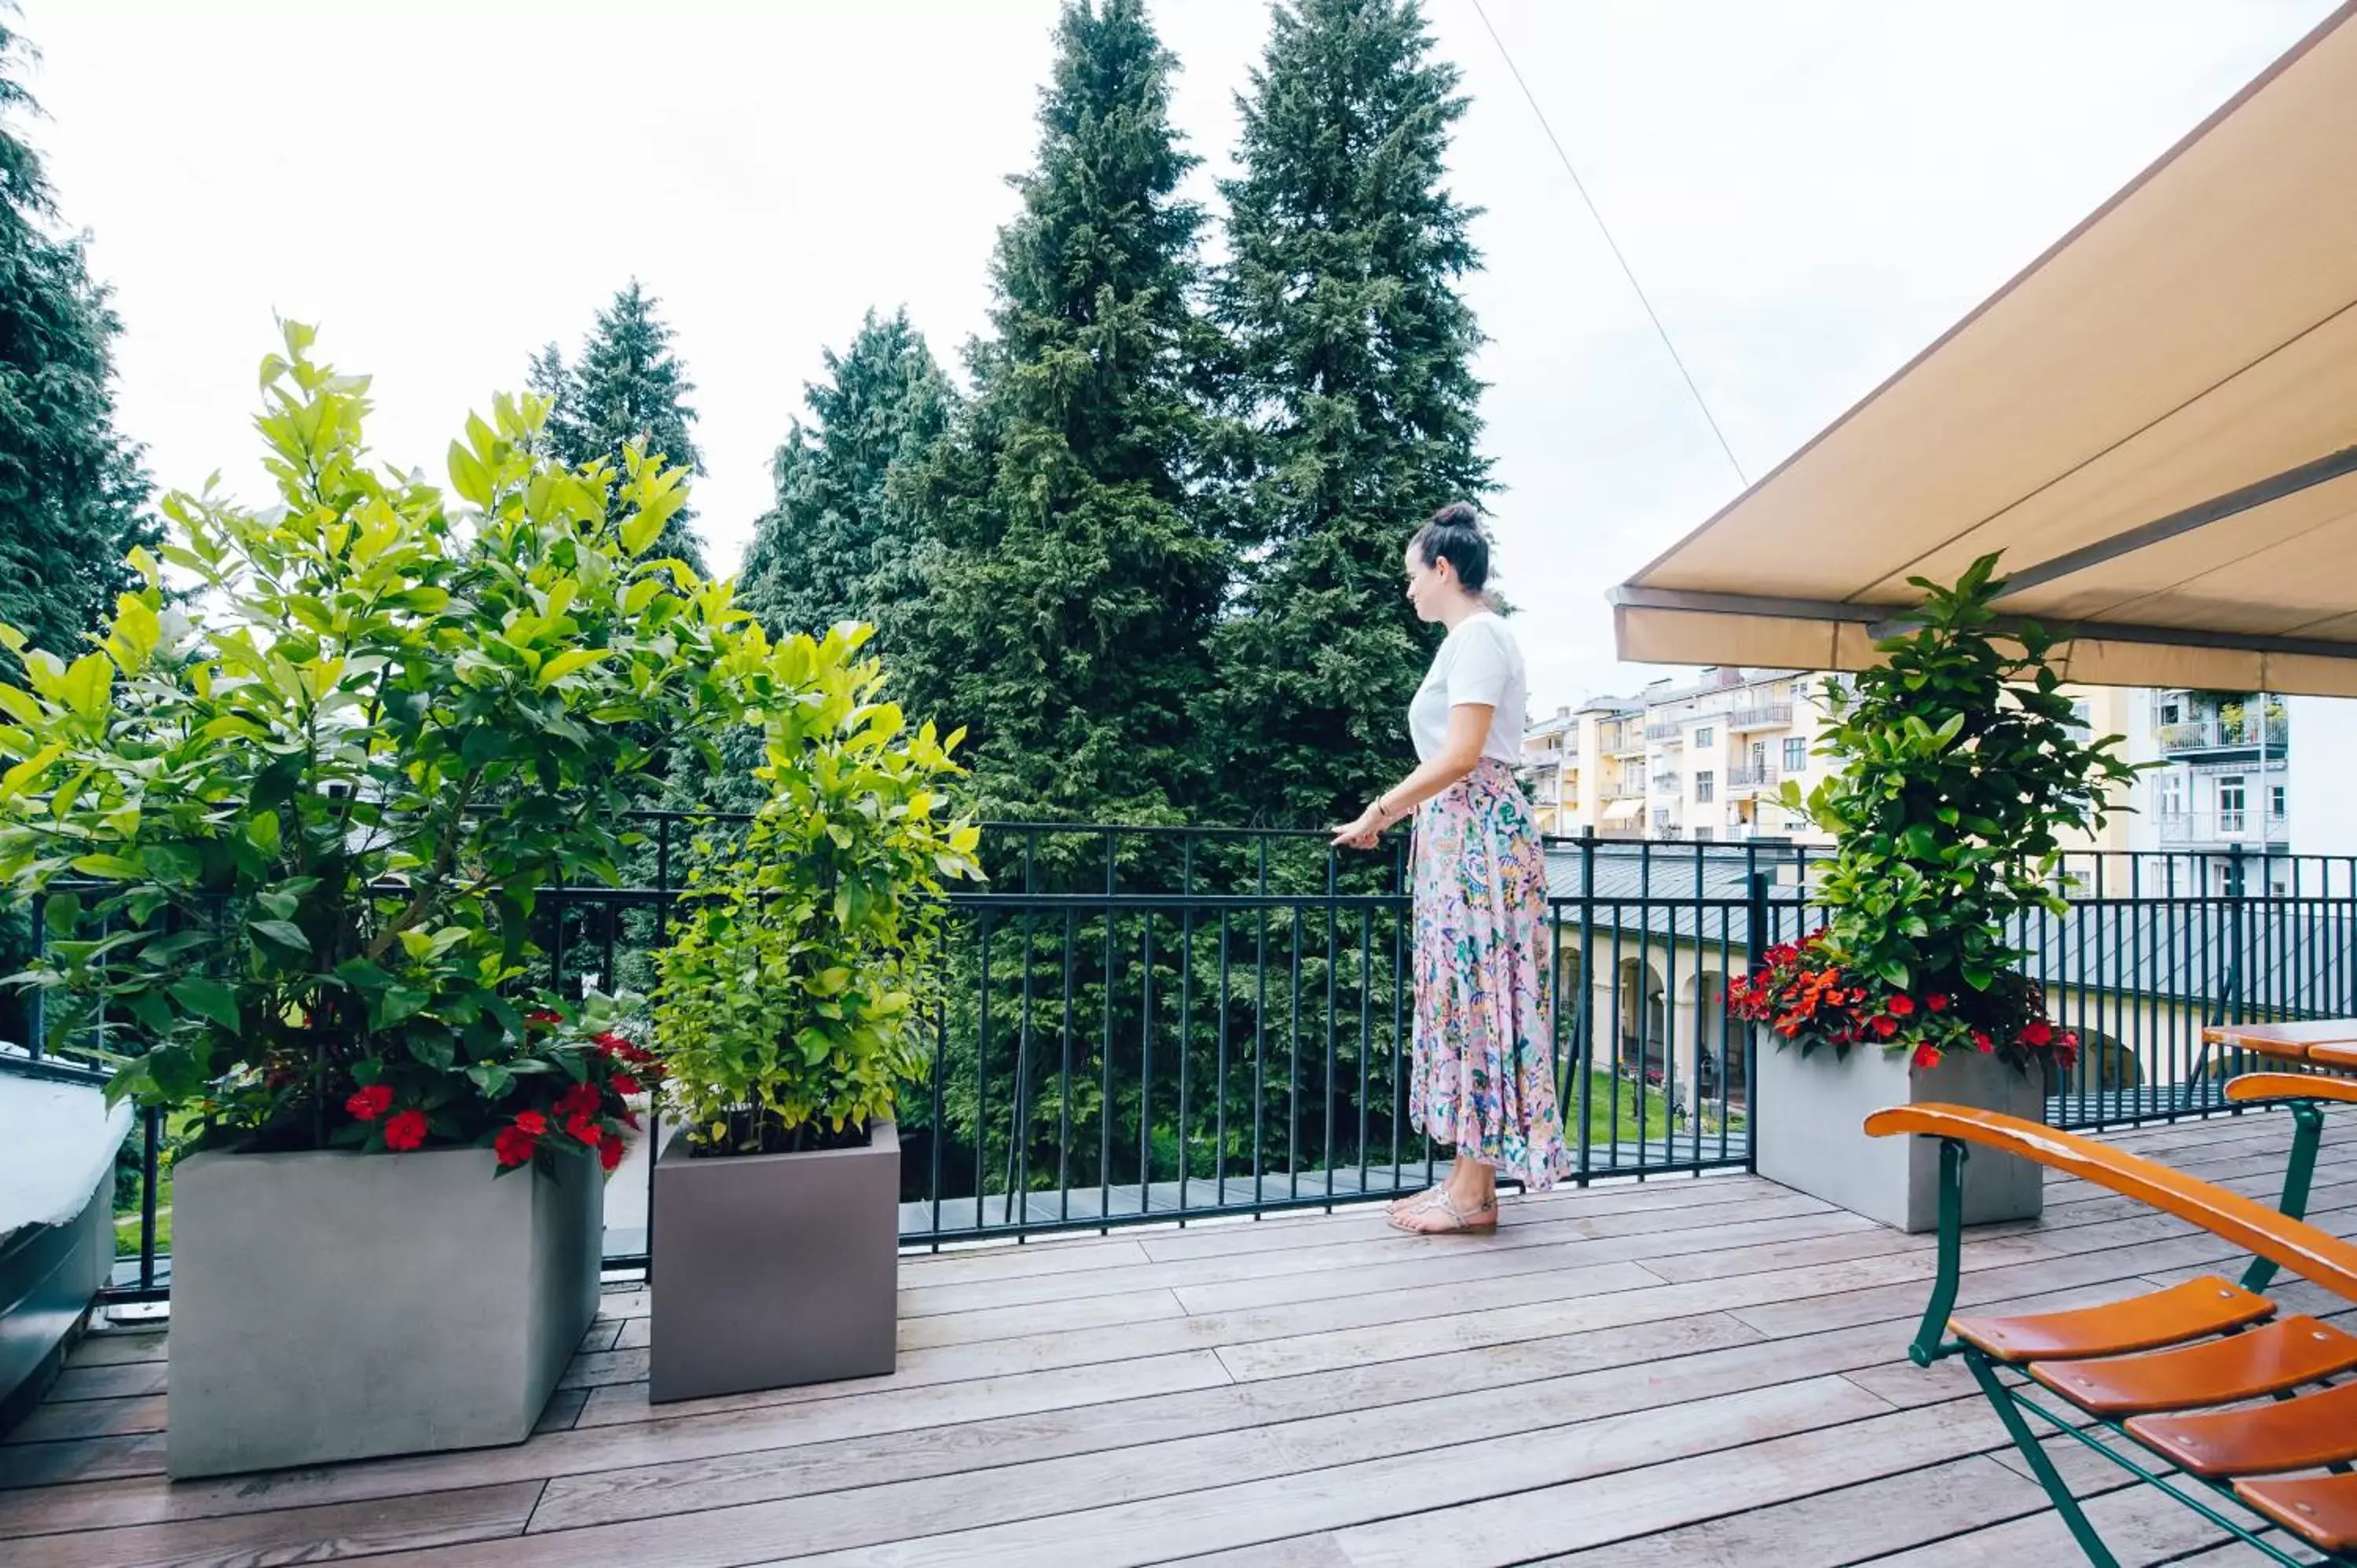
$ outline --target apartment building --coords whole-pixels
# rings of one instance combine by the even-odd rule
[[[1749,671],[1731,669],[1706,669],[1695,680],[1654,682],[1634,698],[1602,697],[1540,720],[1525,734],[1524,768],[1544,831],[1555,834],[1703,841],[1823,842],[1805,816],[1781,807],[1781,785],[1792,779],[1805,791],[1824,776],[1824,760],[1813,756],[1813,740],[1823,722],[1822,678],[1792,671]]]
[[[1729,842],[1828,843],[1808,818],[1781,806],[1781,785],[1789,779],[1807,793],[1829,770],[1813,747],[1825,721],[1823,674],[1716,668],[1650,684],[1633,698],[1600,697],[1578,707],[1560,707],[1526,732],[1523,764],[1543,831],[1551,834]],[[2124,757],[2147,767],[2099,834],[2071,836],[2064,848],[2171,855],[2177,871],[2198,880],[2222,875],[2190,861],[2289,852],[2288,719],[2282,699],[2254,693],[2115,688],[2067,688],[2083,735],[2122,735]]]

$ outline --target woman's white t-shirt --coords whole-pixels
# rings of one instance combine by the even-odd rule
[[[1529,694],[1523,655],[1505,620],[1485,609],[1466,618],[1448,633],[1412,702],[1409,713],[1411,737],[1420,761],[1430,761],[1445,746],[1451,707],[1463,703],[1487,704],[1494,710],[1480,756],[1516,765],[1525,725]]]

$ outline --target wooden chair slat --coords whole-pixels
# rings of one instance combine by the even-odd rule
[[[2357,1550],[2357,1475],[2337,1475],[2317,1477],[2236,1482],[2233,1487],[2237,1498],[2255,1511],[2287,1529],[2321,1551],[2338,1553]]]
[[[2239,1334],[2156,1352],[2092,1360],[2043,1361],[2028,1368],[2030,1377],[2093,1413],[2119,1416],[2180,1411],[2237,1403],[2320,1381],[2357,1367],[2357,1338],[2310,1316],[2295,1315]]]
[[[2223,1092],[2227,1101],[2244,1103],[2277,1100],[2305,1100],[2357,1104],[2357,1079],[2347,1079],[2319,1073],[2290,1073],[2267,1071],[2238,1075],[2225,1083]]]
[[[2128,1434],[2196,1475],[2223,1478],[2310,1469],[2357,1459],[2357,1384],[2350,1382],[2289,1400],[2235,1410],[2135,1417],[2125,1423]]]
[[[2102,1305],[2040,1315],[1953,1318],[1950,1331],[1998,1360],[2013,1363],[2114,1356],[2201,1339],[2268,1318],[2276,1311],[2271,1302],[2220,1277],[2205,1276],[2156,1292]]]

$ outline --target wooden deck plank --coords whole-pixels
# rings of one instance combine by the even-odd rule
[[[1902,1236],[1737,1173],[1564,1189],[1510,1200],[1497,1238],[1423,1240],[1389,1231],[1375,1207],[960,1249],[902,1261],[902,1371],[889,1379],[655,1408],[645,1402],[646,1287],[611,1288],[539,1436],[515,1447],[168,1486],[160,1477],[166,1339],[151,1326],[95,1331],[78,1347],[55,1397],[0,1448],[0,1559],[42,1564],[289,1562],[374,1552],[391,1568],[463,1563],[737,1564],[769,1561],[1111,1564],[1191,1559],[1198,1568],[1355,1568],[1432,1552],[1463,1563],[1524,1561],[1543,1550],[1585,1564],[1832,1561],[1835,1546],[1911,1563],[2072,1561],[2064,1535],[1959,1368],[1914,1369],[1902,1359],[1929,1282],[1932,1238]],[[1977,1230],[1967,1240],[1965,1304],[2010,1311],[2083,1305],[2242,1262],[2215,1240],[2084,1182],[2054,1182],[2043,1222]],[[2290,1119],[2272,1114],[2146,1128],[2116,1142],[2269,1202],[2280,1185]],[[2182,1530],[2191,1516],[2061,1439],[2063,1473],[2130,1523],[2123,1561],[2207,1552],[2218,1537]],[[2357,1117],[2334,1116],[2317,1177],[2311,1217],[2341,1234],[2357,1227]],[[2357,1317],[2357,1307],[2288,1279],[2273,1292],[2286,1308]]]
[[[1034,1568],[1052,1563],[1122,1568],[1331,1530],[1354,1563],[1361,1557],[1345,1526],[1389,1514],[1419,1517],[1480,1498],[1531,1492],[1576,1476],[1600,1477],[1663,1466],[1674,1471],[1712,1451],[1753,1444],[1778,1434],[1872,1419],[1880,1403],[1835,1379],[1814,1379],[1531,1434],[1318,1470],[1305,1475],[1249,1480],[1174,1496],[1050,1514],[1028,1520],[903,1540],[883,1548],[793,1556],[798,1568],[859,1564],[952,1568]],[[1428,1561],[1468,1562],[1453,1546]],[[1532,1539],[1561,1539],[1559,1519]]]
[[[296,1506],[365,1500],[430,1489],[447,1489],[905,1431],[1152,1397],[1170,1391],[1219,1386],[1228,1381],[1214,1356],[1201,1352],[1002,1380],[898,1390],[805,1405],[554,1434],[515,1446],[167,1486],[161,1477],[161,1439],[102,1440],[148,1444],[135,1460],[148,1465],[132,1479],[0,1493],[0,1539],[135,1523],[156,1523]],[[27,1452],[82,1445],[42,1444]]]
[[[1533,1359],[1486,1353],[1217,1390],[1152,1402],[1104,1407],[966,1434],[963,1452],[863,1453],[856,1471],[826,1451],[737,1456],[715,1463],[555,1479],[533,1521],[536,1530],[759,1501],[853,1484],[902,1525],[934,1509],[953,1525],[1018,1517],[1045,1499],[1135,1498],[1227,1481],[1238,1475],[1271,1476],[1550,1427],[1774,1384],[1854,1366],[1882,1353],[1852,1341],[1704,1348],[1727,1331],[1697,1332],[1710,1319],[1690,1319],[1683,1329],[1669,1326],[1562,1343],[1561,1353],[1599,1365],[1554,1376],[1535,1376]],[[936,1476],[976,1470],[964,1483],[878,1493],[911,1457]]]
[[[513,1538],[522,1530],[540,1489],[539,1483],[519,1483],[239,1518],[40,1537],[12,1542],[7,1554],[10,1568],[176,1568],[199,1563],[313,1563],[378,1553]]]

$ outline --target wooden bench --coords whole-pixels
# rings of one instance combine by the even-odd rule
[[[2357,1381],[2344,1380],[2357,1372],[2357,1337],[2308,1316],[2283,1314],[2249,1282],[2285,1268],[2357,1305],[2357,1247],[2266,1205],[2087,1138],[1991,1112],[1927,1103],[1877,1112],[1865,1123],[1869,1134],[1932,1136],[1942,1140],[1938,1275],[1909,1356],[1920,1366],[1961,1357],[2092,1564],[2117,1568],[2029,1423],[2032,1415],[2189,1507],[2272,1561],[2293,1565],[2318,1561],[2357,1566]],[[1975,1145],[2026,1157],[2183,1219],[2254,1254],[2240,1283],[2214,1274],[2102,1306],[2026,1316],[1952,1316],[1960,1283],[1962,1172]],[[2247,1102],[2290,1097],[2320,1122],[2320,1100],[2357,1101],[2357,1081],[2272,1073],[2247,1075],[2228,1084],[2228,1097]]]

